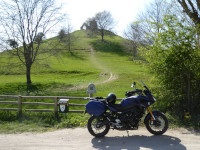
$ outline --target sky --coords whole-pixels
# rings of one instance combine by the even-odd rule
[[[68,20],[72,26],[74,31],[75,30],[80,30],[80,28],[85,21],[89,18],[93,17],[96,13],[101,12],[105,10],[110,12],[113,17],[115,22],[116,22],[115,28],[113,30],[115,33],[122,36],[123,32],[126,28],[128,24],[132,23],[136,18],[137,13],[138,13],[143,10],[144,10],[146,5],[153,1],[154,0],[59,0],[62,2],[63,6],[63,12],[67,14]]]

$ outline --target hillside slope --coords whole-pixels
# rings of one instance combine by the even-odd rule
[[[74,40],[72,41],[71,52],[66,49],[67,47],[66,43],[60,43],[58,47],[60,50],[55,54],[57,55],[47,56],[46,54],[40,55],[39,60],[33,65],[31,74],[33,83],[30,88],[26,86],[25,69],[17,58],[14,58],[6,52],[0,53],[0,90],[0,94],[41,95],[67,95],[86,96],[86,88],[89,83],[96,83],[98,90],[98,94],[103,96],[107,95],[108,91],[112,92],[123,93],[118,95],[122,96],[133,80],[143,79],[148,81],[150,77],[147,69],[141,64],[130,61],[129,54],[125,53],[123,45],[124,39],[118,36],[105,36],[105,42],[100,42],[100,37],[89,38],[84,30],[80,30],[73,33]],[[49,39],[45,42],[56,42],[56,36],[55,38]]]

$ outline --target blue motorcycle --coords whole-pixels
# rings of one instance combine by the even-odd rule
[[[160,135],[166,132],[168,128],[168,120],[164,113],[157,111],[151,111],[149,106],[156,102],[156,100],[151,93],[148,87],[141,81],[145,89],[146,90],[140,90],[135,87],[136,84],[135,82],[130,86],[135,88],[135,90],[126,92],[125,97],[119,104],[115,104],[116,100],[116,96],[114,93],[110,93],[105,99],[101,97],[97,97],[90,100],[86,105],[86,112],[90,114],[91,116],[88,121],[87,126],[88,130],[90,134],[96,137],[101,137],[105,136],[108,132],[110,128],[120,130],[137,130],[141,119],[145,113],[147,109],[149,113],[145,116],[144,122],[146,127],[149,132],[155,135]]]

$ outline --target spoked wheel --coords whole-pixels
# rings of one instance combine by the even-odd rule
[[[145,119],[145,123],[147,130],[151,133],[155,135],[160,135],[166,132],[168,128],[168,120],[166,116],[162,113],[160,112],[156,112],[158,113],[154,114],[154,118],[155,116],[156,120],[151,120],[151,117],[148,117],[146,121]]]
[[[87,125],[88,130],[90,133],[92,135],[96,137],[101,137],[105,136],[108,132],[110,128],[109,124],[105,124],[105,120],[104,118],[99,116],[100,117],[94,116],[93,116],[89,118]]]

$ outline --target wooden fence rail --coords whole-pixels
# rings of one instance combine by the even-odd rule
[[[75,97],[57,96],[27,96],[5,95],[0,95],[0,99],[17,99],[17,101],[0,101],[0,104],[11,104],[18,105],[18,108],[0,108],[0,110],[5,111],[18,111],[20,115],[22,112],[22,105],[40,105],[51,106],[55,108],[53,109],[24,109],[25,111],[40,112],[55,112],[56,115],[58,112],[58,108],[59,104],[58,103],[58,99],[62,99],[79,100],[89,100],[89,97]],[[23,99],[51,99],[55,102],[54,103],[36,102],[23,102],[22,98]],[[69,112],[74,113],[82,113],[85,111],[81,110],[69,110]],[[69,106],[86,106],[83,104],[71,104],[70,102]]]

